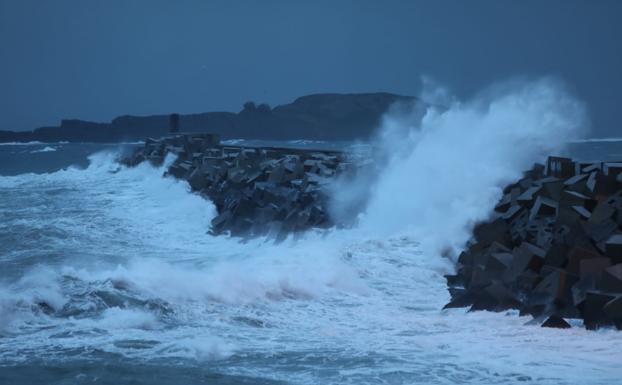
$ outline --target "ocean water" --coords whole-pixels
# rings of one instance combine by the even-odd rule
[[[452,272],[452,260],[427,253],[418,238],[404,234],[385,236],[354,229],[314,233],[276,245],[261,239],[248,241],[207,235],[206,231],[215,212],[210,202],[190,193],[187,184],[162,177],[163,170],[145,164],[127,170],[113,160],[125,146],[82,144],[0,145],[4,173],[0,181],[0,384],[171,384],[194,383],[217,384],[367,384],[456,383],[611,384],[620,382],[622,334],[614,331],[554,330],[526,324],[530,319],[517,314],[440,310],[448,299],[443,274]],[[604,150],[615,156],[622,148],[622,142],[574,143],[572,151],[602,158]],[[34,161],[42,153],[45,157],[37,167]],[[26,156],[31,160],[17,173]]]
[[[386,116],[376,141],[379,172],[349,180],[337,180],[331,188],[336,213],[350,202],[364,200],[366,208],[353,228],[311,232],[279,244],[263,239],[244,240],[206,234],[216,210],[210,202],[190,192],[187,183],[162,176],[164,169],[142,164],[129,170],[114,161],[133,144],[117,145],[56,143],[7,144],[0,146],[0,384],[550,384],[616,384],[621,382],[622,333],[613,330],[585,331],[580,324],[569,330],[544,329],[513,311],[500,313],[441,310],[449,298],[443,275],[453,272],[455,257],[469,237],[474,223],[488,216],[506,184],[520,177],[522,171],[551,154],[570,155],[580,159],[622,160],[622,141],[581,141],[586,135],[582,105],[549,82],[542,81],[463,103],[452,103],[446,111],[429,110],[423,115],[397,113]],[[334,148],[343,144],[298,141],[279,145]]]

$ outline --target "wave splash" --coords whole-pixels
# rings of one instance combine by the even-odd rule
[[[123,354],[153,356],[154,349],[136,351],[115,340],[157,340],[159,355],[197,355],[197,359],[219,358],[217,346],[229,353],[231,341],[220,341],[215,330],[224,322],[262,325],[271,321],[255,315],[256,308],[281,303],[302,303],[335,294],[365,296],[368,290],[355,269],[346,263],[340,241],[333,241],[311,234],[301,242],[290,240],[278,245],[259,239],[244,242],[228,237],[214,237],[207,234],[210,221],[216,214],[212,203],[191,192],[186,182],[161,177],[165,169],[174,159],[168,157],[160,169],[144,163],[134,168],[126,168],[116,163],[117,153],[103,152],[92,155],[87,170],[72,168],[45,175],[25,174],[0,179],[7,202],[21,207],[18,214],[1,226],[13,236],[12,244],[23,246],[24,251],[8,251],[1,257],[14,261],[26,257],[16,271],[9,272],[0,279],[0,336],[14,336],[0,351],[0,357],[9,361],[28,357],[17,353],[21,345],[45,350],[45,336],[68,348],[80,344]],[[203,350],[194,341],[195,337],[211,343]],[[10,212],[10,207],[0,203],[0,212]],[[23,233],[36,234],[37,239],[24,238]],[[110,335],[93,338],[103,330]],[[24,333],[25,328],[37,333]]]
[[[527,320],[514,315],[445,313],[439,310],[447,299],[442,274],[451,269],[451,262],[437,256],[439,250],[449,245],[459,250],[474,222],[487,216],[503,185],[550,152],[561,151],[565,140],[582,137],[586,123],[584,108],[555,82],[543,80],[511,88],[497,88],[468,102],[450,101],[446,106],[388,114],[380,136],[385,163],[379,177],[365,180],[366,209],[357,228],[318,234],[312,232],[277,245],[258,238],[244,243],[232,238],[205,234],[215,210],[211,203],[190,192],[186,183],[162,177],[163,170],[144,163],[130,170],[115,164],[116,153],[97,153],[86,170],[70,169],[46,175],[32,174],[0,178],[2,190],[21,211],[0,229],[51,230],[54,238],[14,239],[14,243],[28,246],[2,258],[25,258],[33,263],[3,278],[0,284],[0,361],[9,362],[42,357],[63,359],[77,352],[87,358],[102,352],[151,361],[162,357],[197,361],[216,360],[225,362],[223,371],[269,377],[303,383],[318,383],[318,378],[308,370],[288,370],[313,364],[339,376],[326,381],[372,383],[399,368],[406,382],[419,381],[424,372],[431,383],[498,381],[497,374],[511,379],[523,372],[543,379],[541,383],[559,383],[560,378],[547,379],[553,371],[568,379],[582,378],[581,352],[591,355],[590,366],[609,370],[594,372],[604,379],[616,369],[614,335],[606,332],[570,340],[556,331],[522,327]],[[11,208],[1,200],[0,210],[7,214]],[[548,364],[534,366],[533,355]],[[559,351],[570,352],[560,358]]]
[[[547,77],[536,81],[499,84],[489,88],[472,99],[464,102],[448,97],[445,90],[436,88],[426,91],[431,106],[422,112],[420,108],[385,116],[380,138],[382,150],[388,160],[379,177],[373,184],[361,228],[385,235],[399,233],[415,234],[432,253],[447,249],[458,251],[468,239],[474,224],[487,218],[502,192],[504,186],[516,180],[536,162],[543,162],[546,156],[562,153],[568,141],[582,139],[587,133],[589,125],[585,106],[570,94],[560,82]]]
[[[421,267],[437,272],[447,271],[450,266],[434,257],[448,247],[457,252],[468,239],[474,223],[487,217],[505,184],[518,178],[525,169],[548,154],[561,151],[567,140],[579,140],[586,133],[587,119],[583,105],[567,93],[561,84],[550,79],[542,79],[534,82],[494,86],[467,103],[447,98],[447,91],[435,89],[427,93],[428,106],[395,110],[386,116],[379,135],[381,155],[385,160],[382,170],[373,181],[369,176],[350,185],[366,196],[367,204],[358,226],[350,230],[335,230],[327,235],[307,234],[300,240],[277,245],[258,239],[243,243],[227,237],[213,237],[206,234],[210,220],[216,215],[214,205],[191,193],[186,182],[160,177],[174,159],[170,156],[160,169],[144,163],[130,170],[115,163],[116,152],[104,152],[92,155],[87,170],[69,169],[42,176],[33,174],[2,178],[4,187],[14,187],[32,183],[33,188],[52,190],[59,188],[77,189],[76,199],[89,210],[79,218],[66,218],[70,227],[61,229],[80,240],[85,224],[97,217],[101,238],[85,233],[85,240],[118,254],[113,263],[107,263],[105,255],[78,268],[75,259],[64,260],[65,265],[42,274],[40,269],[27,273],[18,282],[4,287],[0,296],[3,310],[25,303],[42,304],[59,310],[71,302],[71,290],[61,283],[68,277],[95,286],[102,282],[124,282],[123,286],[139,294],[167,302],[200,301],[242,304],[287,298],[316,298],[333,291],[361,294],[369,293],[370,283],[361,278],[361,268],[355,268],[346,260],[351,248],[370,239],[384,240],[402,237],[421,242],[419,247],[427,260]],[[41,227],[41,212],[31,216],[31,225]],[[110,233],[124,232],[118,244],[111,242]],[[353,191],[341,190],[337,196],[351,198]],[[58,252],[63,253],[68,244],[59,243]],[[6,326],[14,321],[5,317],[0,323]],[[23,293],[35,293],[26,298]]]

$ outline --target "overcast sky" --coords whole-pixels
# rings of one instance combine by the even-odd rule
[[[176,112],[185,113],[217,110],[238,111],[245,100],[277,104],[286,103],[301,95],[322,92],[361,92],[384,91],[413,95],[419,92],[421,75],[429,75],[450,88],[462,98],[493,82],[517,75],[556,75],[562,77],[588,105],[593,125],[593,136],[622,136],[618,113],[622,100],[622,0],[459,0],[395,1],[335,0],[283,1],[187,0],[0,0],[0,129],[24,130],[57,123],[62,118],[108,121],[121,114],[143,115]]]

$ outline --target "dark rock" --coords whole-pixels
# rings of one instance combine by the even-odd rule
[[[502,273],[510,267],[513,259],[513,255],[508,252],[498,252],[490,255],[486,262],[486,271],[498,272]]]
[[[617,177],[618,175],[622,174],[622,162],[607,162],[603,164],[603,171],[605,175],[613,177]]]
[[[545,251],[538,247],[527,242],[523,242],[519,247],[514,249],[512,253],[513,255],[512,261],[510,267],[505,272],[503,277],[504,281],[509,282],[514,280],[527,269],[537,272],[544,264]]]
[[[613,194],[620,189],[619,183],[614,176],[609,176],[599,172],[600,173],[596,173],[595,179],[595,183],[592,191],[597,198],[603,198]]]
[[[564,329],[571,328],[571,325],[566,322],[562,317],[555,315],[551,315],[541,326],[543,327]]]
[[[589,250],[594,251],[593,243],[586,229],[586,227],[583,221],[578,221],[570,225],[564,233],[562,243],[570,248],[579,247]]]
[[[549,198],[545,198],[540,196],[538,196],[530,212],[530,221],[540,216],[548,217],[552,217],[557,215],[558,206],[557,202]]]
[[[562,194],[565,190],[564,189],[564,185],[563,181],[549,176],[548,180],[540,180],[539,183],[541,183],[543,187],[541,191],[541,195],[542,197],[551,199],[554,202],[559,202]]]
[[[596,290],[596,283],[593,277],[589,275],[584,277],[580,278],[578,282],[574,284],[571,290],[573,298],[573,304],[578,305],[583,302],[588,291]]]
[[[556,177],[561,178],[569,178],[573,176],[575,172],[575,165],[573,161],[568,158],[556,157],[549,157],[547,161],[547,175]]]
[[[568,256],[568,260],[567,271],[572,274],[579,275],[581,262],[588,259],[599,258],[600,254],[588,249],[580,247],[575,247],[570,250]]]
[[[508,211],[508,210],[512,205],[514,199],[513,199],[511,194],[507,193],[503,196],[503,197],[497,204],[494,209],[496,212],[503,213]]]
[[[538,193],[542,188],[541,184],[536,186],[532,186],[530,187],[520,195],[517,197],[517,201],[520,205],[528,207],[532,207],[534,199],[537,197]]]
[[[597,224],[608,220],[612,220],[616,212],[615,208],[610,206],[606,204],[598,204],[594,209],[590,217],[589,222]]]
[[[303,231],[312,227],[328,227],[334,225],[327,213],[327,197],[324,185],[329,177],[334,177],[339,170],[347,170],[347,167],[339,167],[346,158],[341,152],[280,148],[248,148],[236,146],[220,146],[218,135],[200,134],[179,134],[158,140],[150,139],[146,141],[144,148],[136,151],[134,155],[126,160],[127,165],[134,165],[146,158],[161,160],[170,152],[178,157],[167,171],[166,175],[186,180],[192,190],[213,201],[220,214],[212,220],[211,233],[216,234],[228,232],[236,236],[257,236],[272,234],[283,240],[289,232]],[[309,163],[314,174],[305,174],[305,167]]]
[[[605,268],[601,275],[600,280],[598,284],[599,289],[605,292],[612,293],[622,293],[622,263],[616,265]]]
[[[464,278],[460,275],[446,275],[444,276],[448,282],[448,286],[453,287],[462,287],[466,284]]]
[[[586,209],[591,212],[596,205],[596,201],[588,196],[578,192],[568,190],[564,190],[560,195],[559,203],[563,206],[575,206],[582,207]]]
[[[571,226],[579,221],[579,219],[587,219],[592,214],[582,206],[570,206],[572,207],[565,206],[561,206],[558,210],[558,214],[556,223],[560,226]]]
[[[612,234],[617,230],[618,224],[610,219],[606,219],[598,222],[589,222],[585,227],[586,231],[589,235],[592,240],[597,244],[605,241],[609,239]],[[607,248],[603,243],[603,249]]]
[[[497,219],[492,222],[488,223],[482,223],[475,227],[474,231],[474,235],[478,242],[480,242],[485,245],[492,244],[490,243],[497,242],[503,244],[509,244],[508,230],[508,226],[506,222],[501,219]]]
[[[611,262],[610,258],[604,257],[596,257],[592,258],[580,260],[579,265],[580,276],[583,277],[588,276],[592,276],[597,282],[601,278],[603,271],[610,266]]]
[[[475,296],[471,302],[471,306],[468,312],[487,310],[495,310],[497,306],[498,302],[497,300],[484,291],[483,291],[476,296]]]
[[[605,242],[605,254],[612,259],[612,263],[617,264],[622,262],[622,234],[617,233],[611,235]]]
[[[473,304],[473,296],[466,290],[462,289],[462,290],[453,292],[451,301],[444,306],[443,309],[465,307]]]
[[[572,186],[576,186],[581,182],[585,183],[586,182],[589,175],[590,174],[578,174],[564,181],[562,185],[572,188]]]
[[[207,183],[207,180],[204,174],[201,169],[197,168],[190,173],[190,174],[188,178],[188,182],[192,189],[195,190],[201,190],[206,187]]]
[[[493,282],[484,288],[484,292],[495,302],[494,306],[487,310],[503,311],[508,309],[517,307],[520,302],[514,292],[501,282],[497,281],[493,281]]]
[[[622,330],[622,295],[619,295],[605,304],[603,307],[603,311],[608,318],[612,321],[618,330]]]
[[[578,278],[559,268],[555,268],[538,283],[533,289],[530,304],[535,304],[542,305],[555,303],[558,306],[562,307],[573,303],[571,288],[578,280]]]
[[[614,295],[592,291],[588,291],[583,302],[579,305],[579,309],[584,320],[584,324],[587,329],[596,329],[603,326],[614,326],[613,319],[610,318],[604,310],[605,305],[616,298]]]
[[[558,244],[554,244],[548,249],[544,259],[545,264],[550,266],[559,267],[566,265],[567,261],[568,247],[562,244],[556,243]]]
[[[547,165],[547,177],[535,172],[527,172],[521,180],[504,188],[504,195],[495,207],[496,214],[489,221],[478,224],[474,229],[473,238],[459,257],[457,274],[447,278],[452,299],[447,307],[470,307],[470,311],[479,310],[501,311],[507,308],[519,309],[521,315],[533,315],[535,322],[547,327],[570,327],[564,319],[582,318],[587,329],[614,325],[622,330],[622,271],[622,167],[622,163],[609,166],[602,163],[576,163],[567,158],[549,158]]]

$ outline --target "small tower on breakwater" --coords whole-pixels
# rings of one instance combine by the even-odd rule
[[[169,115],[169,129],[170,133],[179,133],[179,122],[180,118],[179,114],[175,113]]]

